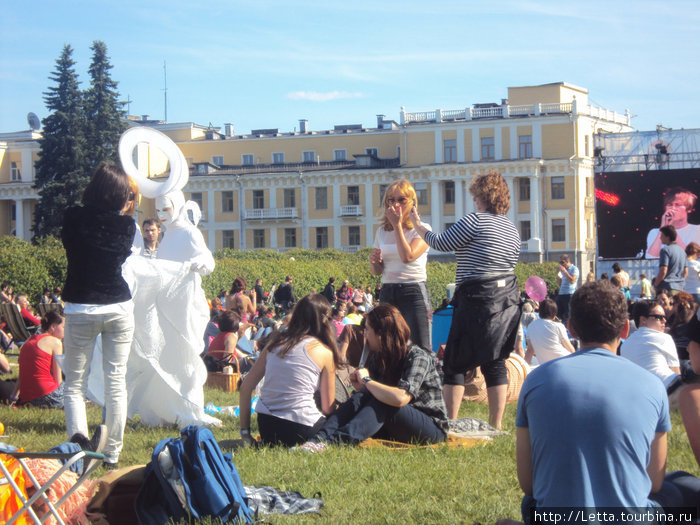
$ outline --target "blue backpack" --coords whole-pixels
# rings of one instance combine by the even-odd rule
[[[247,504],[245,491],[231,455],[222,453],[212,433],[208,428],[191,425],[182,430],[180,438],[168,438],[160,441],[154,448],[151,462],[147,465],[144,481],[137,495],[135,506],[139,522],[143,525],[163,524],[190,518],[201,519],[208,516],[227,522],[235,520],[241,523],[253,523],[253,514]]]

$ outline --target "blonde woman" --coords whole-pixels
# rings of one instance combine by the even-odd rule
[[[375,236],[374,249],[369,258],[372,274],[382,275],[382,286],[378,301],[395,306],[400,312],[410,328],[410,338],[412,342],[427,350],[431,350],[431,333],[432,311],[426,281],[426,266],[428,245],[416,231],[410,217],[411,209],[418,204],[415,189],[409,181],[402,179],[394,182],[386,190],[383,201],[384,213]],[[424,227],[430,231],[430,225],[423,223]]]

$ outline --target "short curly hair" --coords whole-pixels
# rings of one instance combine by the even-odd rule
[[[488,173],[477,175],[472,181],[469,188],[470,193],[476,198],[480,199],[486,207],[486,211],[496,215],[504,215],[510,210],[510,194],[508,186],[503,177],[495,170],[491,169]]]
[[[623,328],[628,318],[626,299],[621,290],[605,280],[600,280],[595,282],[585,284],[573,294],[570,305],[570,323],[576,334],[583,343],[607,343],[615,341],[621,334]]]

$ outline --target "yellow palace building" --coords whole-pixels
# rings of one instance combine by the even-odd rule
[[[420,215],[439,232],[475,209],[468,188],[472,176],[496,168],[510,186],[512,203],[509,215],[522,234],[522,261],[557,260],[560,253],[569,253],[585,273],[595,259],[594,175],[593,136],[596,132],[631,132],[629,111],[622,114],[588,104],[588,90],[562,82],[542,85],[508,88],[508,97],[499,103],[477,104],[464,108],[409,112],[402,107],[398,122],[377,114],[376,127],[365,128],[361,125],[337,125],[332,130],[314,131],[304,119],[292,133],[273,129],[258,129],[244,135],[236,134],[233,125],[226,124],[223,131],[189,123],[167,123],[129,117],[131,125],[149,125],[167,134],[180,147],[190,166],[190,180],[184,190],[187,197],[199,204],[203,215],[199,225],[210,248],[289,250],[293,248],[355,250],[372,244],[384,190],[394,180],[405,177],[416,186]],[[32,188],[40,131],[0,133],[0,233],[29,239],[37,191]],[[137,154],[138,168],[155,177],[166,169],[161,153],[140,148]],[[138,213],[140,221],[153,215],[153,202],[144,200]]]

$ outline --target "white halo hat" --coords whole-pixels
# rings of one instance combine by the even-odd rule
[[[189,169],[184,155],[175,143],[166,135],[152,128],[139,126],[128,129],[121,135],[118,148],[120,158],[124,171],[135,180],[139,187],[140,193],[146,197],[153,198],[164,195],[174,190],[181,190],[187,183],[189,176]],[[162,151],[168,159],[170,167],[170,174],[165,181],[158,181],[150,179],[140,173],[133,161],[133,150],[139,143],[145,143]]]

